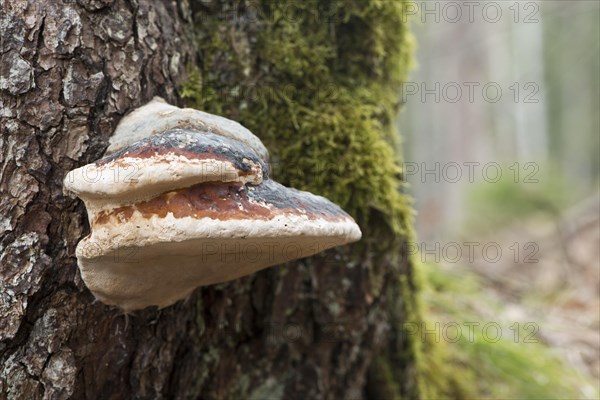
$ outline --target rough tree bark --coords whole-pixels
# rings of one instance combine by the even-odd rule
[[[61,182],[67,171],[100,158],[106,147],[108,138],[123,115],[159,94],[172,104],[182,104],[178,91],[186,77],[187,67],[199,60],[194,47],[192,14],[187,1],[134,0],[2,0],[0,10],[0,191],[0,399],[85,399],[173,398],[338,399],[361,398],[367,393],[367,372],[375,356],[391,347],[401,354],[403,342],[391,342],[387,303],[398,300],[397,277],[409,268],[370,254],[368,249],[339,251],[278,267],[226,284],[200,289],[188,300],[162,310],[148,309],[126,317],[120,311],[97,302],[85,287],[77,270],[74,247],[89,230],[82,202],[63,195]],[[401,360],[406,371],[406,382],[397,382],[405,393],[412,393],[411,355]],[[376,371],[370,375],[371,386],[382,384]],[[332,308],[332,299],[345,299]],[[375,294],[370,287],[380,285]]]

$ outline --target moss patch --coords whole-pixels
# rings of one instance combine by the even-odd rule
[[[261,21],[259,30],[237,39],[235,32],[223,32],[225,24],[217,18],[205,18],[199,38],[202,68],[195,71],[181,93],[190,106],[235,118],[260,137],[270,150],[274,175],[282,183],[326,196],[354,216],[362,227],[367,227],[373,209],[383,211],[394,235],[405,236],[410,232],[410,210],[407,198],[400,193],[400,167],[392,146],[396,137],[392,123],[398,108],[398,89],[410,65],[412,38],[407,32],[403,1],[366,1],[354,2],[334,1],[276,2],[266,1],[257,3],[233,2],[224,14],[239,19],[238,24],[242,25],[251,23],[249,14]],[[210,7],[203,7],[205,15],[212,15]]]
[[[395,151],[399,141],[394,122],[400,105],[399,89],[411,65],[413,41],[407,27],[406,1],[363,0],[359,1],[239,1],[217,2],[203,1],[193,3],[198,29],[199,65],[191,67],[190,79],[180,92],[189,106],[235,119],[259,136],[270,151],[273,175],[281,183],[325,196],[339,205],[353,216],[362,228],[364,240],[354,249],[359,254],[371,254],[380,268],[373,268],[372,274],[387,275],[392,265],[396,270],[391,276],[402,274],[403,280],[391,288],[388,297],[393,304],[388,311],[398,333],[407,315],[418,320],[415,302],[416,289],[411,272],[410,260],[403,256],[402,243],[412,239],[412,212],[409,199],[403,192],[399,158]],[[421,369],[412,365],[421,358],[415,353],[420,348],[406,341],[397,341],[372,367],[377,371],[385,371],[384,378],[390,381],[389,396],[419,397],[416,376]]]

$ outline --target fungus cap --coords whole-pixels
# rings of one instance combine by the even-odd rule
[[[190,294],[196,287],[229,281],[250,274],[266,267],[309,255],[359,239],[360,231],[352,219],[339,208],[325,198],[285,187],[270,179],[256,186],[233,183],[203,183],[167,192],[152,199],[114,207],[109,206],[98,210],[91,216],[92,234],[79,243],[76,252],[83,279],[95,296],[105,303],[117,305],[126,310],[138,309],[153,305],[164,307]]]
[[[159,97],[154,97],[152,101],[134,110],[121,120],[111,138],[106,154],[110,154],[118,151],[141,139],[177,128],[187,128],[202,131],[207,131],[242,142],[254,150],[264,161],[268,160],[269,153],[259,138],[239,123],[223,117],[188,108],[180,108],[169,104]]]
[[[174,129],[142,139],[117,152],[95,162],[69,172],[65,180],[66,189],[81,198],[109,199],[113,200],[118,199],[146,198],[173,189],[207,181],[235,182],[259,184],[268,174],[268,166],[255,151],[239,141],[212,133],[185,129]]]

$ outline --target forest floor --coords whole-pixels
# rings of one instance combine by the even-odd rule
[[[538,337],[552,348],[573,367],[597,381],[600,380],[600,206],[593,198],[568,211],[559,221],[529,220],[514,226],[495,237],[501,248],[508,248],[514,242],[521,244],[521,249],[525,248],[527,243],[532,243],[528,254],[521,254],[517,263],[509,257],[503,258],[506,262],[491,264],[479,259],[473,265],[475,272],[481,276],[485,289],[496,294],[504,302],[506,315],[535,322],[539,327]]]
[[[512,252],[495,263],[477,257],[471,262],[423,266],[429,283],[424,298],[429,310],[429,323],[441,323],[442,336],[454,361],[469,366],[477,391],[476,395],[487,398],[594,399],[600,398],[600,214],[597,197],[575,207],[553,221],[545,217],[525,219],[493,234],[493,239],[502,249],[519,248],[521,252],[516,255]],[[476,326],[473,337],[455,341],[453,327],[458,322],[464,337],[468,332],[465,327]]]

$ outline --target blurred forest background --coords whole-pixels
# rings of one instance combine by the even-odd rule
[[[403,137],[404,175],[415,202],[419,256],[430,282],[426,294],[431,326],[440,322],[441,338],[457,365],[470,364],[464,371],[481,384],[476,393],[463,394],[496,398],[597,398],[600,375],[600,225],[599,168],[600,136],[600,1],[509,1],[505,2],[473,2],[472,9],[460,2],[414,2],[413,30],[418,44],[417,67],[403,89],[404,108],[399,124]],[[497,342],[476,329],[475,339],[466,338],[465,322],[494,323],[503,329]],[[458,323],[462,328],[462,336],[456,340],[443,328]]]

